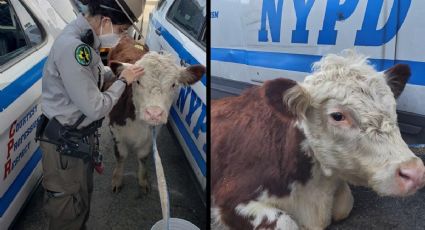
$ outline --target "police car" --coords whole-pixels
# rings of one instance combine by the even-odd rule
[[[398,100],[398,112],[399,124],[404,137],[408,142],[425,143],[425,62],[425,46],[422,41],[425,34],[425,22],[423,18],[425,11],[425,1],[415,0],[352,0],[348,1],[330,0],[285,0],[262,0],[258,1],[238,0],[211,0],[211,90],[213,98],[240,93],[242,89],[253,84],[260,84],[266,80],[281,77],[302,81],[311,70],[312,63],[319,60],[326,53],[339,53],[342,49],[352,48],[370,57],[370,61],[379,70],[384,70],[397,63],[404,63],[410,66],[412,75],[403,93]]]
[[[3,230],[8,228],[31,194],[41,180],[41,152],[38,144],[34,141],[36,125],[41,112],[39,103],[41,95],[41,80],[43,67],[54,39],[65,26],[69,22],[76,18],[76,14],[70,1],[61,1],[59,5],[57,1],[39,0],[0,0],[0,128],[0,225]]]
[[[206,65],[206,0],[160,0],[156,8],[150,15],[146,39],[146,43],[150,50],[159,51],[166,51],[175,55],[182,66],[197,64],[201,64]],[[170,113],[170,123],[177,137],[183,148],[187,158],[202,188],[205,190],[206,182],[206,126],[207,119],[206,116],[206,76],[203,76],[201,80],[190,87],[183,87],[180,89],[179,96],[173,104]]]

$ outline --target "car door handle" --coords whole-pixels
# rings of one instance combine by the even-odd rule
[[[160,27],[156,29],[155,28],[155,33],[159,36],[161,36],[161,32]]]

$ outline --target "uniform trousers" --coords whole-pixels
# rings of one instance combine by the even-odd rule
[[[83,159],[64,155],[56,151],[56,145],[45,142],[40,142],[40,146],[43,152],[42,157],[43,179],[42,184],[45,190],[44,201],[44,210],[48,216],[49,230],[68,230],[86,229],[86,222],[89,216],[91,196],[93,189],[93,172],[94,168],[91,160],[84,162]],[[94,139],[90,138],[91,142]]]

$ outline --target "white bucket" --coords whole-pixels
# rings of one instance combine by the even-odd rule
[[[169,198],[165,176],[160,156],[159,155],[156,142],[157,132],[156,128],[152,126],[152,131],[153,143],[152,148],[155,164],[156,173],[157,177],[159,194],[161,203],[161,208],[163,216],[163,219],[154,224],[151,229],[152,230],[199,230],[199,228],[188,221],[183,219],[175,218],[169,218],[170,216]],[[167,228],[166,223],[168,219],[168,229]]]
[[[169,230],[200,230],[199,228],[190,222],[186,220],[178,218],[170,218],[169,221]],[[151,230],[166,230],[163,225],[164,225],[164,221],[163,219],[159,221],[152,226]]]

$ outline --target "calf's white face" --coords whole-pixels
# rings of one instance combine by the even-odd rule
[[[353,184],[371,187],[379,194],[384,195],[403,196],[412,194],[424,185],[425,174],[425,168],[422,161],[414,155],[402,139],[397,123],[396,104],[395,98],[400,95],[410,75],[410,68],[405,65],[396,65],[384,73],[375,71],[367,62],[366,58],[348,50],[344,56],[328,55],[314,65],[314,72],[301,83],[289,90],[283,98],[288,107],[298,118],[298,124],[307,137],[303,146],[319,163],[325,175],[336,175]]]
[[[143,56],[143,57],[134,64],[144,68],[144,75],[136,82],[132,83],[133,101],[135,107],[136,119],[140,119],[145,121],[151,125],[157,125],[166,123],[168,118],[169,110],[173,101],[177,95],[178,86],[193,84],[201,79],[202,76],[205,72],[205,67],[201,65],[195,65],[184,68],[177,65],[174,57],[170,54],[161,54],[151,51]],[[121,72],[126,67],[130,66],[132,64],[112,63],[111,68],[117,73]]]

